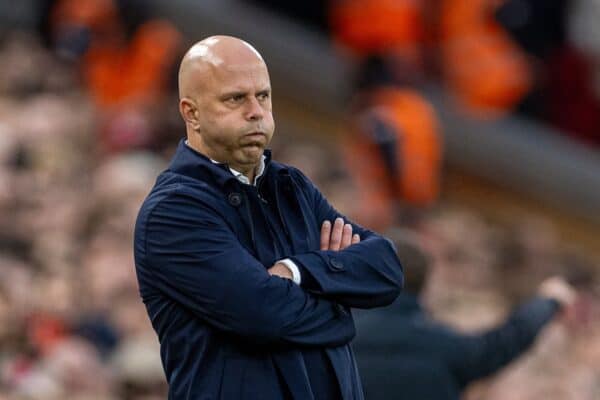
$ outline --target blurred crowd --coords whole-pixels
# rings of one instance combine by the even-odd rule
[[[29,399],[163,399],[166,391],[157,340],[139,296],[132,255],[132,232],[138,208],[184,132],[178,113],[172,66],[179,62],[181,35],[166,21],[146,20],[133,29],[120,26],[115,6],[109,1],[57,1],[53,8],[48,40],[31,33],[11,32],[0,41],[0,400]],[[437,201],[438,191],[433,191],[426,211],[409,213],[403,220],[391,218],[382,227],[388,230],[399,224],[415,232],[434,259],[434,267],[425,298],[434,315],[466,331],[494,325],[514,305],[530,295],[533,288],[547,276],[561,274],[580,290],[576,310],[549,328],[533,352],[497,377],[471,390],[467,399],[600,399],[600,269],[589,258],[562,241],[552,223],[538,216],[499,224],[470,209]],[[294,165],[306,172],[341,211],[369,225],[362,203],[354,201],[362,186],[343,166],[344,152],[329,142],[317,143],[299,137],[281,141],[282,131],[274,149],[277,159]],[[595,22],[588,8],[596,2],[578,1],[568,20],[578,21],[578,28],[568,30],[571,45],[569,54],[592,54],[600,41],[589,40]],[[552,64],[562,78],[583,78],[578,74],[560,72],[559,64]],[[549,66],[550,49],[538,62]],[[590,95],[595,99],[594,85],[589,85]]]

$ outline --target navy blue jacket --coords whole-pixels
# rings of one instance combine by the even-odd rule
[[[496,328],[479,334],[461,334],[429,319],[419,304],[416,296],[403,292],[391,307],[356,316],[357,335],[353,346],[361,373],[365,395],[368,400],[386,399],[452,400],[459,399],[463,388],[472,381],[490,375],[528,349],[541,329],[555,314],[559,306],[555,300],[536,298],[523,305],[513,312],[505,322]]]
[[[319,250],[321,223],[340,216],[308,179],[296,169],[271,161],[267,150],[266,168],[256,187],[239,182],[223,164],[216,164],[187,146],[182,141],[168,169],[159,176],[154,187],[141,207],[135,229],[134,253],[140,292],[161,345],[161,357],[168,382],[170,399],[319,399],[324,394],[310,384],[331,388],[333,384],[342,399],[363,399],[362,391],[354,357],[349,344],[356,333],[350,307],[369,308],[390,304],[398,295],[402,282],[402,270],[392,244],[381,236],[355,225],[353,231],[361,235],[361,242],[338,252]],[[287,279],[269,275],[267,271],[276,261],[287,256],[300,267],[302,278],[300,286]],[[330,371],[330,376],[311,372],[313,367]],[[318,365],[320,357],[329,365]]]

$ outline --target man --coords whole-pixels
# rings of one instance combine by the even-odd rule
[[[405,290],[392,305],[383,310],[357,316],[357,337],[353,344],[363,381],[366,398],[370,400],[411,399],[436,400],[459,399],[462,391],[472,381],[492,374],[530,348],[541,329],[557,315],[560,309],[573,303],[576,293],[565,281],[557,277],[549,278],[542,283],[535,298],[517,308],[500,326],[482,333],[470,335],[462,334],[431,320],[420,305],[418,297],[425,283],[429,268],[429,260],[413,237],[405,232],[395,232],[392,236],[405,267]]]
[[[363,399],[360,381],[349,343],[355,332],[350,307],[369,308],[390,304],[397,296],[402,284],[402,270],[391,242],[344,219],[299,170],[274,162],[267,147],[274,131],[270,81],[266,66],[260,54],[249,44],[233,37],[216,36],[207,38],[191,47],[184,57],[179,72],[180,110],[186,125],[187,140],[181,142],[168,169],[158,177],[156,184],[141,208],[135,230],[135,260],[141,295],[161,344],[161,355],[172,399]]]

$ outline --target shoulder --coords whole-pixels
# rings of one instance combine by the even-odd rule
[[[206,212],[212,213],[216,211],[220,213],[226,205],[226,198],[215,186],[211,185],[207,182],[201,181],[167,170],[158,176],[156,183],[142,204],[138,217],[138,222],[148,221],[158,208],[164,212],[173,213],[173,216],[181,215],[183,217],[187,213],[196,214]]]

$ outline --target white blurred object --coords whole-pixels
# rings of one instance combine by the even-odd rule
[[[600,24],[597,22],[600,21],[600,0],[574,0],[571,4],[567,21],[567,34],[570,42],[576,47],[590,57],[593,63],[593,71],[594,75],[593,84],[594,92],[600,97]]]
[[[571,5],[568,17],[567,26],[568,37],[573,44],[581,50],[596,57],[600,57],[600,24],[597,23],[600,21],[600,0],[574,0]]]
[[[554,299],[564,306],[569,306],[573,304],[577,298],[577,294],[573,287],[566,282],[563,278],[556,276],[548,278],[541,283],[539,288],[538,293],[543,296]]]
[[[129,338],[122,342],[115,352],[112,361],[112,365],[115,371],[122,380],[135,383],[142,385],[148,385],[164,381],[164,374],[160,357],[160,350],[159,343],[153,335]]]

